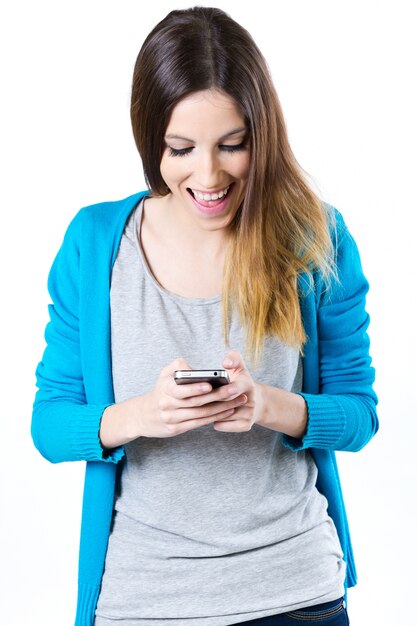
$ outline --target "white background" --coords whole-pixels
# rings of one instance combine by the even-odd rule
[[[88,0],[22,2],[10,2],[1,12],[1,229],[1,383],[1,590],[0,621],[8,626],[72,626],[75,609],[78,547],[84,463],[50,465],[35,449],[30,438],[31,409],[35,392],[34,371],[44,349],[43,331],[47,320],[47,275],[70,219],[82,205],[125,197],[145,188],[140,161],[131,134],[129,112],[130,85],[134,61],[146,34],[172,9],[191,7],[191,3]],[[250,3],[218,1],[218,5],[249,30],[268,61],[286,118],[291,145],[300,164],[309,173],[323,198],[341,210],[361,252],[363,266],[371,286],[367,305],[371,318],[371,350],[377,372],[376,390],[379,396],[380,432],[361,453],[338,453],[359,575],[359,585],[348,593],[352,626],[389,626],[412,623],[416,573],[416,397],[416,289],[415,250],[417,102],[415,91],[416,40],[412,1],[276,1],[272,4],[259,0]]]

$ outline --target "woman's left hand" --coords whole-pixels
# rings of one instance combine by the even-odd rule
[[[214,429],[218,431],[227,432],[245,432],[251,430],[252,427],[260,418],[264,409],[263,402],[262,386],[254,381],[246,367],[243,359],[239,352],[233,351],[228,353],[223,361],[223,367],[227,370],[231,383],[222,388],[222,392],[233,393],[228,396],[232,398],[243,395],[246,399],[241,406],[235,408],[233,415],[224,420],[213,422]]]

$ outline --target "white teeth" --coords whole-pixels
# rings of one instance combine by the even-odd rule
[[[226,195],[229,189],[230,185],[226,188],[226,189],[217,193],[213,194],[203,194],[193,189],[192,190],[195,196],[199,199],[207,201],[220,199],[221,198]]]

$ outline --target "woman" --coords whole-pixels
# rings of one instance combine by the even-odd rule
[[[32,430],[35,445],[49,461],[87,460],[80,548],[77,626],[206,624],[212,626],[239,624],[283,625],[306,621],[331,625],[348,624],[345,590],[357,581],[345,509],[336,466],[335,450],[359,451],[378,430],[365,305],[368,284],[362,272],[358,250],[339,212],[319,199],[308,186],[290,148],[280,105],[263,56],[246,31],[220,9],[198,7],[169,13],[147,36],[134,69],[131,112],[133,130],[149,189],[122,200],[83,208],[72,220],[50,272],[48,286],[53,301],[46,333],[47,347],[38,368]],[[204,384],[176,385],[173,373],[179,369],[207,369],[226,368],[231,383],[217,388]]]

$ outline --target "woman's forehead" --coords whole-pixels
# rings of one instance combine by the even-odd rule
[[[216,126],[216,136],[219,132],[224,137],[238,133],[246,130],[245,122],[234,100],[228,95],[223,92],[209,90],[197,92],[190,94],[178,102],[173,109],[167,128],[167,137],[173,138],[192,139],[187,135],[187,130],[194,127],[198,128],[203,124],[211,124]]]

